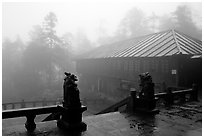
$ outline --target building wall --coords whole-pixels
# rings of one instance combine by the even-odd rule
[[[149,72],[153,79],[153,81],[156,85],[155,87],[155,91],[158,92],[163,90],[162,85],[163,81],[168,86],[178,86],[179,83],[182,86],[181,78],[179,80],[179,73],[180,77],[185,75],[186,71],[186,65],[190,64],[189,63],[187,58],[181,58],[177,56],[173,56],[169,57],[145,58],[111,58],[97,59],[81,60],[77,62],[77,72],[80,72],[85,80],[86,85],[88,85],[89,90],[97,92],[106,94],[106,95],[115,97],[117,99],[123,98],[123,96],[129,95],[130,88],[136,88],[136,90],[139,90],[139,77],[138,75],[145,72]],[[184,62],[186,64],[180,64]]]
[[[182,56],[178,56],[178,69],[179,67],[178,78],[179,78],[178,83],[179,86],[187,87],[191,87],[193,83],[195,83],[199,85],[200,87],[202,84],[202,59],[200,58],[192,59],[191,56],[187,55],[180,55]]]

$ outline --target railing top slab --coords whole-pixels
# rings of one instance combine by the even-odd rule
[[[62,111],[65,109],[61,106],[63,105],[57,105],[59,106],[53,105],[52,106],[38,107],[26,108],[18,109],[8,110],[2,111],[2,119],[10,118],[21,117],[33,114],[35,115],[44,114],[58,112]],[[84,111],[88,108],[87,107],[82,105],[80,109]]]
[[[38,107],[26,108],[20,109],[8,110],[2,111],[2,117],[3,119],[10,118],[19,117],[26,116],[32,114],[38,115],[41,114],[45,114],[55,112],[57,112],[61,110],[61,106],[60,106],[52,105],[54,106]]]

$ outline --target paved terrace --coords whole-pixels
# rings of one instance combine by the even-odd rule
[[[6,125],[9,119],[3,119],[3,126],[2,135],[10,135],[14,136],[25,135],[50,136],[70,135],[91,136],[190,136],[188,135],[195,136],[195,135],[202,136],[202,102],[191,102],[185,104],[181,106],[175,105],[168,109],[166,108],[161,108],[160,113],[153,116],[136,113],[134,114],[128,113],[124,113],[116,112],[98,115],[94,115],[88,116],[83,117],[83,121],[88,125],[87,131],[81,133],[75,132],[65,132],[57,128],[56,121],[40,122],[36,122],[36,130],[32,133],[27,133],[27,132],[24,126],[24,122],[21,124],[10,126]],[[18,120],[19,118],[14,118]]]

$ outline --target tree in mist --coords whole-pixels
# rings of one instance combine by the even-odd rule
[[[158,27],[159,25],[159,19],[158,21],[159,17],[160,16],[157,16],[154,12],[149,16],[148,16],[146,21],[147,23],[147,27],[148,27],[150,31],[149,32],[155,33],[159,31]]]
[[[76,34],[75,37],[75,42],[77,49],[76,49],[78,54],[80,54],[88,51],[92,49],[93,48],[92,45],[91,41],[89,40],[86,34],[83,30],[79,29]]]
[[[174,13],[175,16],[177,20],[178,27],[177,27],[179,31],[180,31],[189,35],[196,38],[201,38],[199,39],[203,38],[201,36],[202,33],[201,30],[198,29],[192,19],[192,14],[190,10],[187,6],[179,6]]]
[[[158,28],[160,31],[164,31],[169,29],[173,29],[176,28],[175,19],[171,17],[173,16],[170,15],[162,15],[159,19],[159,24]]]
[[[97,45],[100,45],[98,46],[103,45],[104,45],[112,43],[116,41],[117,41],[117,40],[116,36],[111,36],[107,33],[107,29],[104,25],[103,27],[103,23],[100,23],[99,27],[96,29],[96,32],[98,37],[97,41]]]
[[[50,12],[44,19],[42,25],[36,25],[30,33],[30,37],[31,39],[29,43],[25,45],[22,42],[19,37],[14,43],[7,39],[3,42],[2,47],[2,70],[3,98],[3,102],[19,101],[23,99],[27,100],[36,100],[43,97],[50,98],[57,98],[62,95],[62,86],[64,74],[64,71],[74,72],[73,64],[71,62],[70,47],[70,43],[68,43],[61,37],[57,36],[55,28],[57,24],[57,18],[54,13]]]
[[[121,41],[130,38],[142,36],[148,34],[164,31],[171,29],[174,29],[184,33],[188,35],[201,40],[202,36],[202,29],[199,29],[193,21],[193,17],[192,12],[189,7],[185,5],[182,5],[177,7],[177,8],[174,12],[160,16],[157,15],[153,13],[149,16],[145,15],[143,11],[136,8],[132,8],[125,16],[121,21],[118,27],[118,28],[113,36],[110,36],[106,34],[101,37],[98,38],[98,43],[101,45],[118,41]],[[104,27],[100,33],[104,34],[103,33]]]
[[[15,88],[15,81],[13,77],[14,76],[17,74],[18,74],[19,70],[21,70],[22,66],[22,53],[25,48],[25,46],[20,37],[16,37],[18,38],[13,42],[12,43],[9,39],[5,39],[2,44],[2,93],[2,100],[5,101],[9,98],[13,100],[16,96],[17,91]]]
[[[185,5],[181,6],[178,6],[175,12],[174,12],[170,15],[162,16],[160,19],[160,25],[159,30],[175,29],[183,33],[193,37],[201,40],[202,36],[202,30],[197,27],[193,21],[192,17],[192,13],[190,9],[190,8]]]
[[[23,69],[17,78],[22,80],[18,82],[18,86],[22,88],[24,92],[23,95],[31,95],[40,97],[50,95],[55,95],[56,91],[60,92],[63,79],[63,75],[64,71],[70,71],[70,62],[69,47],[67,43],[62,39],[56,35],[56,31],[55,29],[57,22],[57,18],[54,13],[50,12],[44,19],[42,27],[39,25],[34,27],[34,30],[30,33],[31,39],[23,54]]]
[[[152,33],[156,30],[156,19],[153,20],[153,18],[157,18],[154,14],[154,17],[152,14],[151,18],[146,16],[144,12],[135,7],[130,10],[129,10],[125,16],[120,22],[118,28],[114,34],[113,36],[107,36],[99,37],[98,42],[99,44],[104,45],[102,44],[112,43],[117,41],[121,41],[127,39],[135,37],[137,37],[145,35]]]
[[[130,10],[122,20],[120,23],[117,33],[118,36],[122,38],[125,38],[136,37],[148,34],[152,32],[148,24],[146,16],[143,11],[136,8],[134,8]]]
[[[193,21],[192,11],[191,11],[189,7],[185,5],[180,5],[182,6],[178,6],[176,10],[172,13],[168,15],[165,15],[160,17],[152,13],[152,15],[148,16],[147,16],[142,12],[144,11],[139,10],[136,8],[134,8],[128,12],[124,19],[121,22],[119,29],[120,30],[119,34],[122,34],[126,36],[134,37],[141,36],[147,34],[154,33],[160,31],[172,29],[175,29],[186,34],[201,40],[202,36],[202,32],[201,29],[199,29]]]
[[[44,18],[43,27],[43,33],[44,39],[46,43],[50,48],[54,48],[60,46],[61,42],[61,39],[56,35],[56,31],[55,28],[57,23],[57,19],[56,15],[52,12],[51,12]]]
[[[92,43],[89,39],[84,31],[85,30],[79,29],[78,30],[76,33],[76,34],[67,33],[63,35],[63,38],[66,43],[71,44],[70,47],[71,51],[73,56],[78,56],[78,55],[88,51],[92,49],[93,48],[93,44]]]

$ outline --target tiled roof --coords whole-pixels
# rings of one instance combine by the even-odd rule
[[[83,58],[103,58],[122,57],[152,57],[171,56],[177,54],[199,55],[203,54],[202,53],[202,42],[175,30],[169,30],[167,31],[161,32],[144,36],[130,39],[112,44],[99,47],[83,55]]]

